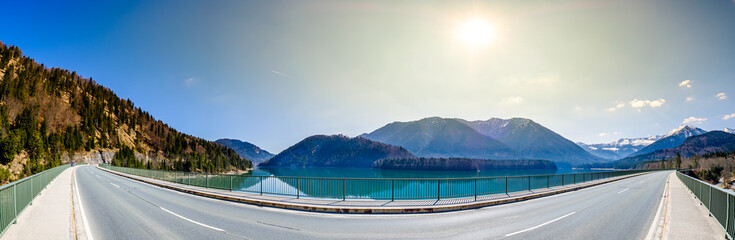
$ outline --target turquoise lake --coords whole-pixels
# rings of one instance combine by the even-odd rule
[[[268,168],[257,168],[257,166],[251,174],[255,176],[272,176],[295,177],[340,178],[462,178],[485,177],[514,176],[539,175],[561,174],[595,172],[597,171],[585,169],[576,169],[564,168],[552,170],[535,169],[525,170],[506,170],[508,169],[485,171],[425,171],[413,170],[409,171],[403,170],[387,170],[364,168],[290,168],[286,167]]]

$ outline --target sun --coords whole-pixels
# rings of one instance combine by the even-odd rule
[[[475,18],[464,22],[456,29],[456,35],[459,40],[471,47],[476,47],[485,45],[493,41],[496,36],[495,30],[491,24],[484,20],[479,18]]]

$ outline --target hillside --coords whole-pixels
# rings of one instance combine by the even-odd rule
[[[479,133],[458,119],[448,119],[436,117],[432,117],[410,122],[394,122],[372,132],[360,136],[368,139],[392,145],[404,147],[419,157],[435,157],[496,159],[513,158],[516,156],[515,152],[503,143],[497,140]]]
[[[553,131],[529,119],[519,118],[504,119],[494,118],[484,121],[477,121],[465,122],[470,126],[482,134],[491,137],[500,141],[507,145],[517,153],[516,158],[523,159],[545,159],[576,164],[591,162],[600,162],[604,160],[591,154],[576,144]]]
[[[264,150],[253,144],[235,139],[219,139],[215,141],[215,142],[232,149],[241,157],[247,159],[251,161],[255,164],[260,163],[273,157],[274,155],[269,152]]]
[[[134,150],[123,156],[118,156],[112,163],[135,167],[165,168],[192,171],[220,172],[251,167],[250,161],[241,158],[232,150],[218,144],[178,132],[134,105],[132,101],[122,99],[109,89],[97,84],[94,80],[81,77],[75,72],[58,68],[48,68],[23,55],[19,48],[0,43],[0,143],[1,147],[0,160],[0,182],[17,179],[70,161],[85,161],[89,155],[98,155],[110,156],[123,147]],[[110,161],[109,157],[100,161]]]
[[[369,140],[361,137],[351,138],[341,135],[318,135],[311,136],[288,148],[265,162],[259,164],[260,167],[356,167],[367,168],[372,167],[373,162],[379,159],[390,158],[414,158],[414,156],[404,148],[389,145]]]
[[[735,151],[735,134],[732,134],[721,131],[712,131],[700,135],[689,137],[681,144],[674,148],[658,150],[651,153],[625,158],[612,163],[616,166],[625,167],[632,166],[646,161],[650,161],[671,159],[675,158],[678,154],[682,157],[686,158],[720,152],[731,152]]]
[[[373,168],[400,170],[425,170],[456,171],[478,171],[504,169],[557,169],[553,162],[546,160],[494,160],[476,159],[454,158],[404,158],[402,159],[381,159],[373,163]]]
[[[683,143],[688,137],[695,136],[708,132],[702,129],[687,125],[685,125],[671,131],[658,140],[642,149],[630,155],[631,156],[636,156],[654,152],[654,151],[672,148],[676,147]]]

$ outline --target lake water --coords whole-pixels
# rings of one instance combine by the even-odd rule
[[[290,168],[286,167],[268,168],[258,168],[257,166],[251,174],[255,176],[271,176],[294,177],[342,178],[462,178],[485,177],[514,176],[541,175],[561,174],[595,172],[596,171],[585,169],[568,169],[570,168],[549,170],[549,169],[514,170],[501,169],[503,170],[477,171],[434,171],[404,170],[387,170],[364,168]]]

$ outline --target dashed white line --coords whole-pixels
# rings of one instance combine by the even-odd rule
[[[81,214],[85,229],[86,236],[88,240],[94,240],[93,236],[92,236],[90,228],[88,224],[88,223],[82,202],[82,200],[79,193],[79,189],[76,178],[76,173],[74,176],[74,182],[76,190],[77,200],[79,204]]]
[[[119,186],[113,183],[109,183],[112,185],[118,188],[121,188]]]
[[[529,231],[533,230],[537,228],[541,227],[554,222],[560,220],[576,213],[577,212],[572,212],[570,213],[552,220],[541,224],[536,226],[519,231],[505,235],[506,237]]]
[[[225,230],[218,228],[214,227],[201,223],[195,221],[182,216],[166,209],[162,207],[158,207],[160,208],[164,211],[169,213],[173,215],[183,219],[201,226],[209,228],[215,230],[224,232]]]
[[[628,190],[630,188],[627,188],[623,190],[618,192],[618,194],[624,192]]]

